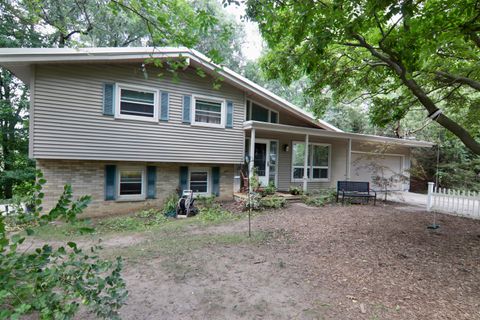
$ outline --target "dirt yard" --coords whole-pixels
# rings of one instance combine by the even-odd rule
[[[434,231],[425,229],[431,222],[431,215],[413,208],[400,205],[355,206],[314,208],[298,203],[287,208],[258,215],[252,220],[253,234],[251,240],[246,237],[247,219],[216,225],[197,224],[138,233],[111,235],[105,242],[107,256],[123,255],[126,259],[124,274],[129,290],[128,304],[123,307],[121,314],[123,319],[480,319],[480,221],[441,215],[439,219],[440,229]]]

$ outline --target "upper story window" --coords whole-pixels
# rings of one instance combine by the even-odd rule
[[[158,92],[157,90],[145,87],[118,85],[117,95],[118,94],[116,113],[117,118],[135,119],[157,121],[158,119]]]
[[[193,111],[193,124],[200,125],[216,127],[225,127],[225,103],[223,100],[219,99],[202,97],[198,96],[194,96]]]
[[[313,143],[309,145],[307,167],[307,176],[309,181],[329,181],[330,177],[330,145],[326,144],[315,144]],[[302,181],[304,174],[305,144],[304,142],[294,142],[292,150],[292,181]]]
[[[256,103],[251,101],[247,101],[247,115],[246,120],[262,121],[263,122],[278,123],[278,112],[262,106]]]

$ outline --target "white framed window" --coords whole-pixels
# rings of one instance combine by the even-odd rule
[[[211,195],[211,173],[210,168],[204,167],[190,167],[189,170],[189,189],[193,191],[194,195]]]
[[[309,145],[307,165],[307,176],[309,181],[330,181],[331,148],[330,144],[311,143]],[[292,176],[291,178],[292,182],[299,182],[303,181],[304,171],[305,147],[305,142],[293,142],[292,147]]]
[[[158,121],[158,90],[147,87],[127,85],[117,84],[116,97],[117,104],[116,102],[115,114],[116,118],[130,119],[150,121]]]
[[[250,120],[266,122],[275,123],[279,123],[279,116],[278,112],[273,110],[258,103],[253,101],[247,100],[246,121]]]
[[[145,168],[141,167],[119,167],[118,171],[117,182],[117,192],[119,200],[141,200],[145,199],[146,180],[145,178],[146,174],[145,172]]]
[[[201,96],[195,95],[197,96],[193,96],[193,109],[192,124],[205,126],[225,128],[225,107],[226,105],[225,100],[214,98]]]

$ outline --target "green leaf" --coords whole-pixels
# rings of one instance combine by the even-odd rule
[[[77,249],[77,244],[73,242],[67,242],[67,244],[70,248],[75,249]]]
[[[27,304],[24,304],[24,303],[20,305],[16,308],[15,307],[15,312],[20,315],[23,314],[24,314],[29,310],[31,309],[31,305]]]
[[[19,234],[14,234],[11,238],[12,243],[17,244],[21,244],[26,239]]]
[[[95,229],[90,227],[82,227],[78,229],[80,233],[80,234],[84,235],[85,234],[90,234],[95,232]]]

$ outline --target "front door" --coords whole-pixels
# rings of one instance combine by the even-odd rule
[[[268,175],[269,167],[267,164],[268,154],[269,150],[268,146],[268,142],[255,142],[254,155],[254,165],[255,171],[258,176],[260,184],[264,186],[268,185],[268,181],[269,173]]]
[[[277,147],[277,141],[262,140],[258,140],[255,142],[254,155],[254,167],[258,176],[260,182],[262,186],[267,186],[271,182],[276,183],[276,169]]]

